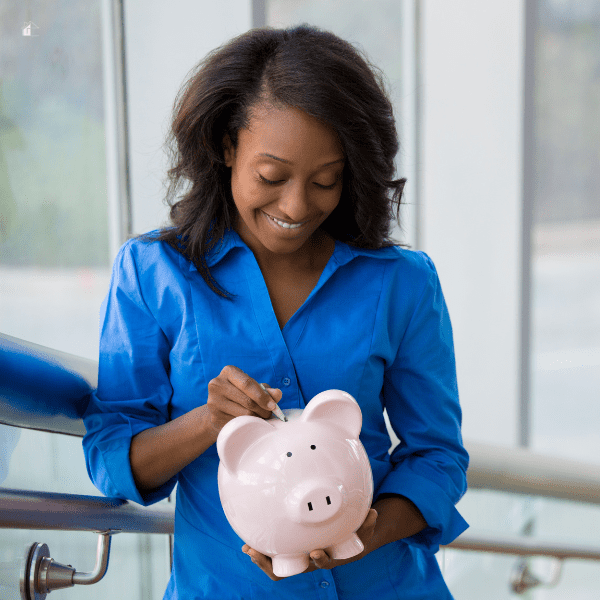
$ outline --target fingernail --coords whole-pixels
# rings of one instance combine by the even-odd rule
[[[269,410],[273,410],[276,406],[276,403],[274,401],[270,401],[267,406]]]

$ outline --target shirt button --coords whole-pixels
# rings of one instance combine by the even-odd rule
[[[287,377],[283,378],[282,382],[284,386],[289,386],[291,383],[291,379]]]
[[[329,582],[328,582],[324,580],[324,581],[321,582],[320,585],[322,588],[326,588],[330,586]]]

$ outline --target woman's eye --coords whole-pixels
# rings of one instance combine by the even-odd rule
[[[259,174],[260,181],[268,185],[275,185],[283,182],[286,180],[270,180]],[[329,190],[335,188],[340,179],[336,179],[333,183],[329,185],[325,185],[315,182],[313,183],[321,189]]]
[[[320,184],[315,182],[315,185],[320,188],[323,189],[332,189],[337,185],[338,181],[336,180],[333,184],[327,185]]]
[[[274,185],[282,182],[284,180],[271,180],[267,179],[261,175],[259,175],[261,181],[269,185]]]
[[[315,185],[322,189],[326,189],[329,190],[335,188],[337,185],[342,179],[342,174],[339,174],[333,183],[329,185],[325,185],[321,184],[315,182]]]

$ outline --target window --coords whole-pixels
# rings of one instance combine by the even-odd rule
[[[109,26],[100,2],[28,2],[26,7],[9,0],[0,0],[0,332],[94,360],[98,360],[98,310],[109,285],[110,265],[105,112],[106,31]],[[17,442],[6,471],[7,452],[3,452],[0,485],[10,488],[93,495],[100,495],[89,480],[79,438],[11,428],[0,424],[0,451]],[[121,534],[113,539],[110,562],[114,566],[100,583],[85,588],[85,598],[127,597],[143,599],[162,598],[169,574],[168,536]],[[19,599],[19,574],[26,544],[46,542],[55,561],[72,564],[80,571],[91,571],[95,561],[97,537],[94,533],[2,529],[0,536],[0,598]]]

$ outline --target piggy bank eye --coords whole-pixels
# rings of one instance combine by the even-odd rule
[[[311,445],[310,447],[312,450],[316,449],[316,446],[315,445]]]
[[[287,456],[290,457],[292,456],[292,452],[287,452]]]

